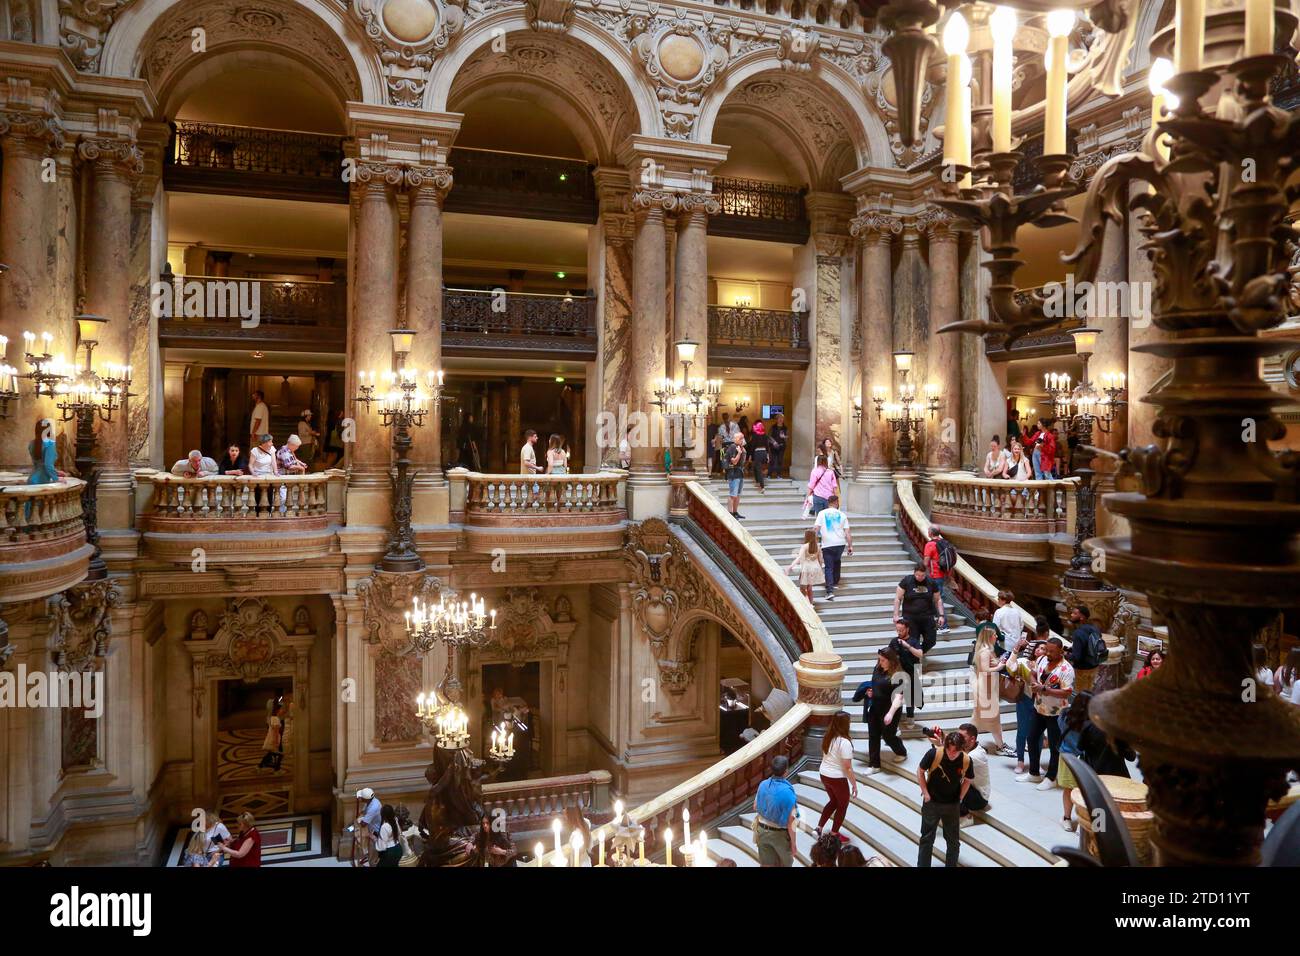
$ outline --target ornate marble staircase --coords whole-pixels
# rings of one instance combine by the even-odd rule
[[[867,727],[860,722],[861,706],[851,702],[853,690],[874,668],[876,652],[893,637],[892,604],[895,588],[914,563],[891,516],[850,515],[855,555],[846,557],[835,602],[826,602],[818,591],[814,605],[848,669],[843,692],[844,708],[852,713],[859,792],[846,816],[845,830],[868,856],[877,855],[896,865],[915,866],[919,833],[920,792],[915,780],[916,767],[929,746],[916,733],[905,738],[909,756],[902,765],[883,760],[884,774],[866,776]],[[1014,782],[1014,759],[989,757],[993,792],[992,809],[962,833],[962,866],[1041,866],[1056,862],[1048,847],[1078,839],[1060,829],[1061,793]],[[926,705],[917,712],[917,721],[953,729],[971,716],[968,658],[974,629],[949,607],[951,632],[939,635],[939,642],[926,659],[926,672],[936,682],[926,687]],[[749,481],[739,507],[745,527],[781,567],[787,567],[810,522],[801,519],[802,483],[776,481],[760,496]],[[797,863],[807,865],[814,826],[826,799],[815,766],[798,775],[796,786],[807,831],[799,835]],[[749,828],[751,814],[743,814],[740,820],[711,835],[711,851],[744,865],[758,865]],[[1014,743],[1015,723],[1014,705],[1003,705],[1003,727],[1009,743]],[[727,490],[722,482],[712,482],[710,489],[725,504]],[[935,849],[936,866],[944,859],[942,835]]]

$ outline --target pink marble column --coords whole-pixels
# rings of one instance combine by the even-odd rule
[[[678,217],[675,274],[674,340],[690,340],[697,343],[694,363],[690,370],[691,377],[708,378],[708,315],[707,226],[708,217],[721,211],[719,200],[708,194],[694,194],[681,197],[681,210]],[[702,406],[694,441],[688,452],[697,475],[707,474],[707,442],[703,439],[708,410]],[[672,378],[678,380],[681,370],[675,354],[670,356]]]
[[[0,260],[10,268],[0,280],[0,331],[8,340],[6,362],[22,373],[29,371],[24,361],[23,330],[38,335],[47,330],[57,337],[52,350],[71,358],[75,337],[69,316],[56,316],[56,283],[49,257],[54,244],[54,211],[58,186],[42,182],[42,162],[57,152],[62,142],[62,130],[52,113],[33,109],[6,109],[0,112],[0,149],[4,155],[0,181]],[[0,468],[30,468],[27,445],[33,438],[35,420],[58,415],[50,399],[33,400],[30,382],[20,385],[21,399],[12,405],[9,418],[0,420]]]
[[[950,471],[960,467],[961,441],[959,422],[962,405],[961,387],[960,336],[952,333],[939,334],[939,329],[960,319],[960,291],[959,238],[950,216],[935,209],[927,219],[925,228],[929,241],[929,349],[926,380],[917,382],[918,394],[923,400],[927,383],[937,385],[941,398],[941,406],[934,418],[926,418],[924,437],[924,459],[926,471],[931,474]]]
[[[107,318],[94,352],[94,366],[102,372],[109,364],[131,363],[131,278],[130,265],[133,181],[143,172],[143,157],[135,142],[122,138],[83,138],[78,147],[80,158],[86,163],[90,178],[90,194],[85,239],[85,312]],[[128,443],[128,422],[135,412],[129,399],[125,408],[115,414],[112,421],[99,424],[97,454],[100,464],[99,495],[110,498],[125,485],[129,490]],[[118,515],[112,505],[105,501],[100,507],[100,522],[103,527],[129,527],[129,515]],[[78,365],[84,360],[84,350],[78,354]]]
[[[656,384],[664,378],[666,353],[665,322],[667,276],[665,250],[665,213],[675,210],[677,197],[659,190],[640,190],[633,195],[631,204],[635,220],[635,236],[633,252],[631,397],[628,417],[642,426],[634,431],[630,483],[638,487],[663,486],[663,503],[666,508],[667,479],[663,464],[662,424],[658,409],[652,405]],[[657,494],[646,496],[648,501],[655,501]]]
[[[349,359],[353,373],[344,393],[350,397],[357,392],[357,371],[384,373],[393,369],[390,331],[397,326],[398,304],[398,214],[395,191],[403,183],[403,171],[395,165],[365,161],[358,164],[354,189],[360,192],[354,248],[355,278],[348,328]],[[358,404],[355,409],[355,442],[353,446],[350,490],[362,490],[386,497],[389,485],[390,447],[391,437],[375,411]],[[382,520],[382,514],[370,514],[372,520]]]
[[[443,247],[442,214],[443,203],[452,183],[452,171],[446,167],[411,167],[405,173],[410,206],[407,240],[407,264],[406,297],[407,327],[417,332],[413,345],[413,361],[422,370],[442,369]],[[441,459],[441,410],[427,418],[424,427],[416,430],[411,457],[413,467],[419,470],[416,480],[443,482]]]

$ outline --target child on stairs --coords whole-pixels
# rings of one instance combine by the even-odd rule
[[[796,576],[796,581],[811,604],[813,600],[813,587],[825,583],[825,576],[819,544],[814,529],[807,529],[804,542],[794,554],[789,571]]]

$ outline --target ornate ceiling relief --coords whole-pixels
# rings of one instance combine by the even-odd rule
[[[102,52],[102,41],[117,16],[136,0],[59,0],[58,5],[60,20],[60,45],[79,70],[94,72],[98,70],[100,56]]]
[[[200,27],[204,30],[209,54],[229,45],[279,43],[302,54],[331,79],[343,99],[360,100],[363,94],[351,60],[340,38],[311,13],[295,5],[264,0],[214,0],[210,2],[187,2],[176,5],[154,25],[142,47],[144,51],[143,75],[157,91],[164,89],[173,73],[193,62],[193,31]]]
[[[506,589],[505,603],[498,608],[496,630],[489,641],[474,651],[474,662],[502,660],[518,667],[531,660],[558,658],[563,664],[567,659],[569,640],[577,625],[572,616],[571,601],[562,594],[556,598],[554,614],[536,587]]]
[[[536,81],[540,79],[571,97],[575,97],[598,129],[605,148],[610,150],[636,128],[635,114],[624,84],[607,63],[587,46],[569,38],[549,33],[537,36],[513,35],[502,52],[495,52],[490,45],[477,50],[457,72],[448,98],[449,108],[455,109],[465,95],[483,82],[505,79],[513,75]]]
[[[112,629],[111,612],[121,602],[121,592],[113,581],[105,579],[81,583],[49,599],[50,635],[54,663],[59,670],[69,672],[96,669],[107,654]]]
[[[439,0],[354,0],[350,11],[363,24],[367,36],[377,50],[384,66],[390,105],[416,108],[422,105],[430,71],[438,54],[446,48],[465,23],[465,12],[461,6]]]
[[[662,519],[651,518],[629,528],[624,554],[632,576],[633,610],[636,621],[648,639],[660,673],[660,683],[669,693],[680,694],[691,684],[694,675],[695,647],[701,614],[715,619],[744,642],[771,674],[775,672],[750,637],[749,630],[733,606],[715,590]]]
[[[729,95],[723,109],[733,105],[745,106],[769,114],[789,130],[794,139],[806,148],[815,162],[814,181],[818,181],[836,151],[847,146],[852,149],[853,138],[848,125],[836,109],[830,105],[825,91],[797,73],[774,74],[770,73],[749,79]]]

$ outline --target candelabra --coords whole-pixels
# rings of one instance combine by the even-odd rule
[[[411,647],[421,654],[426,654],[437,644],[455,647],[482,645],[496,629],[495,620],[496,610],[487,611],[485,600],[472,593],[468,601],[448,600],[447,595],[441,596],[438,604],[423,604],[414,597],[412,610],[405,613],[406,628]]]
[[[1280,110],[1269,99],[1269,82],[1288,60],[1273,53],[1273,35],[1291,36],[1297,18],[1268,0],[1248,0],[1244,9],[1214,11],[1214,43],[1204,42],[1204,9],[1190,6],[1152,39],[1153,59],[1176,47],[1178,62],[1153,105],[1153,131],[1139,151],[1111,158],[1098,169],[1087,192],[1079,247],[1066,258],[1082,282],[1097,275],[1108,222],[1120,223],[1128,208],[1138,217],[1155,275],[1153,322],[1164,336],[1135,348],[1168,359],[1172,374],[1143,400],[1158,408],[1153,430],[1161,444],[1125,448],[1116,456],[1138,490],[1106,495],[1108,510],[1127,519],[1131,535],[1090,539],[1084,545],[1104,558],[1098,570],[1108,580],[1146,594],[1155,613],[1167,622],[1176,655],[1150,678],[1094,698],[1089,713],[1107,735],[1137,747],[1152,809],[1157,863],[1168,865],[1253,865],[1259,863],[1267,800],[1281,796],[1300,747],[1300,712],[1266,690],[1244,695],[1241,688],[1256,686],[1252,650],[1300,584],[1300,452],[1272,453],[1267,443],[1286,434],[1273,409],[1286,400],[1261,380],[1260,358],[1292,347],[1286,340],[1261,335],[1285,321],[1289,262],[1297,233],[1284,219],[1294,195],[1290,183],[1300,151],[1300,115]],[[995,152],[988,157],[989,185],[938,204],[984,228],[992,283],[989,321],[957,322],[940,331],[970,331],[1005,342],[1051,324],[1037,302],[1015,305],[1016,227],[1062,222],[1053,206],[1064,194],[1059,161],[1048,158],[1044,191],[1014,197],[1009,184],[1015,158]],[[1229,101],[1210,113],[1200,100],[1217,87]],[[1258,441],[1243,437],[1243,420],[1256,424]]]
[[[418,372],[405,366],[415,333],[407,328],[390,331],[393,356],[398,371],[383,375],[386,392],[376,395],[379,386],[374,371],[359,373],[359,395],[353,400],[370,410],[372,403],[379,403],[378,410],[383,426],[393,430],[392,446],[395,458],[392,510],[395,530],[381,564],[383,570],[393,572],[419,571],[425,565],[415,548],[411,528],[411,490],[414,473],[410,471],[409,451],[412,445],[411,429],[421,427],[430,409],[436,416],[440,409],[444,383],[442,370],[430,370],[427,374],[426,390],[421,389]]]
[[[491,734],[491,744],[488,750],[488,755],[491,759],[504,763],[509,762],[515,755],[513,730],[508,728],[507,723],[503,721],[499,726],[494,728]]]
[[[1117,412],[1125,406],[1123,382],[1124,373],[1107,373],[1103,378],[1103,388],[1100,394],[1090,380],[1088,366],[1100,329],[1082,327],[1071,330],[1076,352],[1081,362],[1080,382],[1071,389],[1069,375],[1047,373],[1045,381],[1056,415],[1063,425],[1066,434],[1075,441],[1071,472],[1080,479],[1076,489],[1076,521],[1075,540],[1069,568],[1062,579],[1067,591],[1112,591],[1116,589],[1097,578],[1092,569],[1093,557],[1085,543],[1096,534],[1096,515],[1095,472],[1092,465],[1097,453],[1092,445],[1094,427],[1104,434],[1110,432]]]
[[[658,407],[670,430],[680,439],[669,448],[674,453],[679,446],[683,451],[682,455],[673,454],[673,471],[685,473],[693,472],[693,467],[684,451],[694,445],[699,429],[703,427],[703,410],[706,404],[711,408],[722,389],[722,380],[691,378],[689,371],[694,362],[698,343],[688,340],[680,340],[675,346],[682,369],[682,378],[679,383],[670,378],[664,378],[654,390],[655,400],[650,403]]]
[[[901,471],[909,471],[915,466],[913,434],[919,434],[923,426],[925,413],[932,419],[937,412],[940,404],[940,394],[935,386],[927,384],[924,402],[918,402],[914,385],[908,381],[913,354],[910,350],[900,350],[893,353],[895,365],[902,379],[899,390],[900,398],[898,402],[888,402],[888,390],[882,386],[873,387],[873,402],[876,408],[877,420],[885,419],[894,433],[898,435],[896,450],[896,464]],[[918,406],[914,414],[913,405]]]

